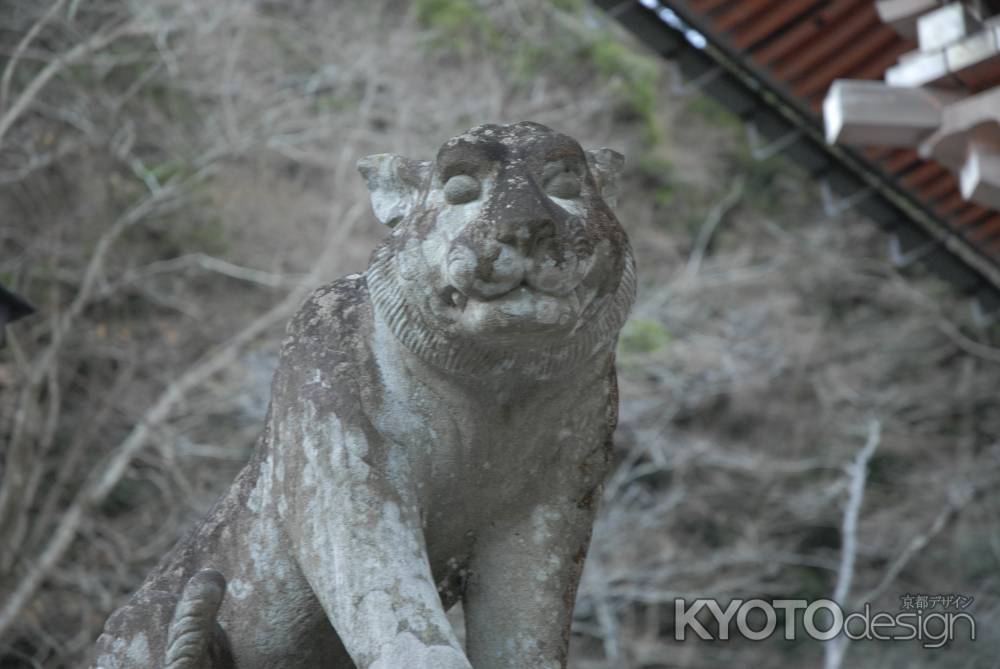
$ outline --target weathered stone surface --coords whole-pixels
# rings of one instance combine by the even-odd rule
[[[167,555],[128,604],[110,618],[98,643],[98,667],[163,667],[169,650],[179,667],[352,667],[429,669],[565,667],[572,607],[616,422],[617,402],[613,356],[615,341],[635,295],[634,265],[626,236],[608,206],[622,157],[610,151],[583,152],[574,140],[535,123],[479,126],[445,143],[432,163],[381,155],[360,161],[378,218],[393,228],[364,275],[349,276],[317,290],[290,323],[273,385],[270,412],[255,455],[203,523]],[[459,599],[466,611],[467,649],[461,647],[444,613]]]

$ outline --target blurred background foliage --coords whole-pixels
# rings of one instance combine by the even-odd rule
[[[106,616],[127,597],[161,555],[202,515],[247,458],[261,426],[283,324],[312,286],[363,267],[381,235],[353,163],[362,155],[386,151],[430,158],[443,140],[477,123],[534,120],[575,136],[586,146],[612,146],[628,156],[618,214],[632,239],[640,267],[640,299],[619,343],[622,403],[615,474],[609,479],[577,605],[572,667],[819,667],[829,650],[818,642],[674,642],[673,597],[830,597],[844,556],[845,510],[853,481],[864,489],[847,605],[897,611],[902,593],[973,595],[980,639],[932,652],[910,643],[852,643],[843,662],[852,667],[993,667],[1000,648],[993,630],[998,614],[1000,429],[998,333],[974,328],[958,295],[914,269],[905,277],[884,259],[885,241],[872,224],[852,217],[824,218],[813,182],[779,159],[753,161],[737,121],[710,100],[677,94],[668,69],[585,1],[433,0],[326,3],[310,0],[10,0],[0,4],[0,279],[35,302],[39,313],[14,328],[0,359],[0,667],[83,667]],[[870,456],[862,481],[851,465],[866,445]]]

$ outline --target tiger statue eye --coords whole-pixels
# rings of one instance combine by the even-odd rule
[[[546,185],[545,190],[550,196],[562,199],[570,199],[579,196],[581,192],[581,178],[574,172],[565,171],[558,174],[551,179]]]
[[[445,184],[444,189],[445,198],[449,204],[463,204],[477,199],[481,192],[481,185],[479,180],[472,176],[464,174],[458,174],[449,178]]]

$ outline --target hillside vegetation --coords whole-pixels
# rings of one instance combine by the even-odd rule
[[[640,274],[640,299],[619,343],[622,414],[615,471],[607,485],[576,609],[571,667],[747,667],[993,667],[1000,650],[1000,531],[1000,427],[998,334],[975,329],[961,297],[911,267],[905,277],[885,259],[885,241],[873,225],[850,215],[824,218],[813,182],[779,159],[753,161],[738,123],[705,98],[677,95],[669,69],[586,2],[433,0],[326,3],[310,0],[15,0],[0,4],[0,281],[32,299],[39,313],[15,326],[0,362],[0,668],[83,667],[106,617],[227,486],[249,454],[262,422],[283,325],[313,286],[363,268],[381,235],[354,162],[376,151],[430,158],[443,140],[479,122],[535,121],[628,156],[618,214],[635,247]],[[674,598],[839,598],[847,608],[899,611],[902,594],[971,595],[980,638],[929,651],[912,642],[732,641],[673,641]]]

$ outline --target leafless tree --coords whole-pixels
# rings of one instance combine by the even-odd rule
[[[960,298],[925,277],[904,277],[882,258],[882,241],[869,224],[850,218],[825,220],[803,175],[750,161],[732,129],[717,124],[698,98],[674,99],[657,86],[659,61],[642,54],[587,4],[469,1],[340,3],[256,0],[15,0],[0,5],[0,279],[31,297],[40,311],[11,329],[11,345],[0,356],[0,664],[21,668],[83,665],[106,616],[226,486],[250,452],[266,406],[270,372],[283,324],[309,288],[362,267],[379,236],[353,161],[382,150],[428,157],[442,139],[481,121],[535,120],[629,155],[619,215],[633,239],[643,283],[635,316],[621,342],[622,416],[615,473],[608,482],[578,605],[573,651],[574,666],[820,666],[891,666],[892,662],[931,666],[918,646],[674,642],[671,603],[675,597],[834,596],[848,608],[867,602],[892,610],[902,592],[964,592],[975,596],[983,628],[997,615],[998,505],[1000,355],[989,335],[969,324]],[[971,665],[998,649],[982,641],[952,649]]]

